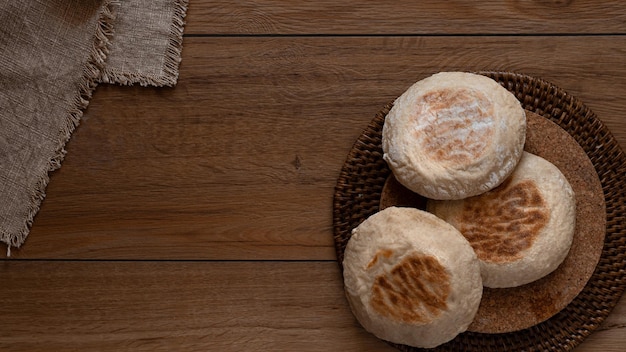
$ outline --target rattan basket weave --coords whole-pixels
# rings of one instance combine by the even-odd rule
[[[536,351],[569,351],[582,342],[606,318],[617,303],[626,286],[626,156],[604,124],[581,102],[561,89],[546,81],[521,74],[506,72],[477,72],[495,80],[514,94],[526,109],[553,121],[570,134],[584,150],[591,161],[601,181],[606,203],[607,220],[605,241],[602,255],[594,273],[580,294],[561,311],[546,321],[526,329],[508,333],[492,334],[469,332],[462,333],[450,342],[433,349],[437,351],[496,351],[513,350]],[[343,166],[335,188],[333,208],[333,220],[335,247],[340,268],[345,247],[350,237],[351,230],[372,214],[377,212],[384,183],[391,172],[382,158],[381,135],[385,118],[391,107],[391,102],[378,112],[354,144]],[[401,345],[393,345],[403,351],[422,351],[422,349]]]

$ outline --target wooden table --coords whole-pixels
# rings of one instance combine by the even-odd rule
[[[547,80],[583,101],[610,129],[622,147],[626,149],[626,4],[622,1],[397,1],[384,4],[362,1],[323,1],[292,2],[269,0],[240,1],[192,0],[189,6],[179,84],[171,89],[100,85],[69,145],[63,167],[52,174],[46,197],[25,246],[0,263],[0,350],[293,351],[395,351],[359,327],[345,300],[332,240],[332,198],[336,179],[352,143],[382,106],[404,91],[411,83],[439,71],[501,70],[518,72]],[[576,351],[625,351],[626,299],[622,299],[608,319]]]

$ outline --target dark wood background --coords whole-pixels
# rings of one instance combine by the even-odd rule
[[[502,70],[522,73],[548,80],[586,103],[609,128],[622,147],[626,149],[626,3],[617,0],[491,1],[397,1],[386,4],[363,1],[224,1],[190,0],[179,81],[175,89],[99,85],[81,123],[68,145],[62,168],[52,174],[46,197],[24,248],[13,251],[11,259],[0,261],[0,350],[8,350],[293,351],[391,351],[395,350],[361,329],[346,303],[332,239],[332,197],[336,179],[352,144],[380,108],[418,80],[440,71]],[[626,345],[626,302],[624,298],[607,320],[576,351],[623,351]]]

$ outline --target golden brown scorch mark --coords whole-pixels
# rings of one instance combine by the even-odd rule
[[[481,260],[499,263],[514,261],[521,258],[521,252],[530,247],[542,229],[549,221],[550,211],[534,181],[526,180],[513,184],[508,180],[503,184],[491,191],[466,201],[460,219],[460,230],[470,243]]]
[[[373,285],[371,303],[373,308],[381,315],[406,323],[426,323],[431,321],[447,308],[447,299],[450,292],[450,277],[447,271],[435,257],[428,255],[414,254],[406,257],[389,272],[381,275],[376,278]]]
[[[488,146],[494,132],[493,119],[494,109],[493,105],[483,93],[467,89],[441,89],[425,94],[416,106],[416,136],[421,142],[423,150],[434,159],[440,161],[451,161],[457,163],[468,163],[480,156]]]
[[[374,257],[370,262],[367,267],[368,270],[378,262],[380,256],[382,256],[388,259],[389,258],[392,256],[393,252],[392,250],[386,249],[381,249],[383,250],[379,250]]]

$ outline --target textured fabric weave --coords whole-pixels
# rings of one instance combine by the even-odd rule
[[[102,77],[102,82],[128,85],[138,83],[144,86],[174,86],[177,80],[181,52],[183,28],[183,19],[186,12],[187,0],[128,0],[114,5],[113,10],[117,15],[115,22],[115,33]]]
[[[59,168],[65,153],[64,146],[77,126],[93,92],[99,81],[111,83],[154,85],[174,85],[178,75],[186,1],[168,0],[129,0],[121,2],[106,0],[31,0],[27,1],[5,1],[0,3],[0,238],[9,248],[22,246],[44,197],[49,172]],[[112,56],[106,60],[110,48]],[[119,20],[119,31],[115,26]]]

